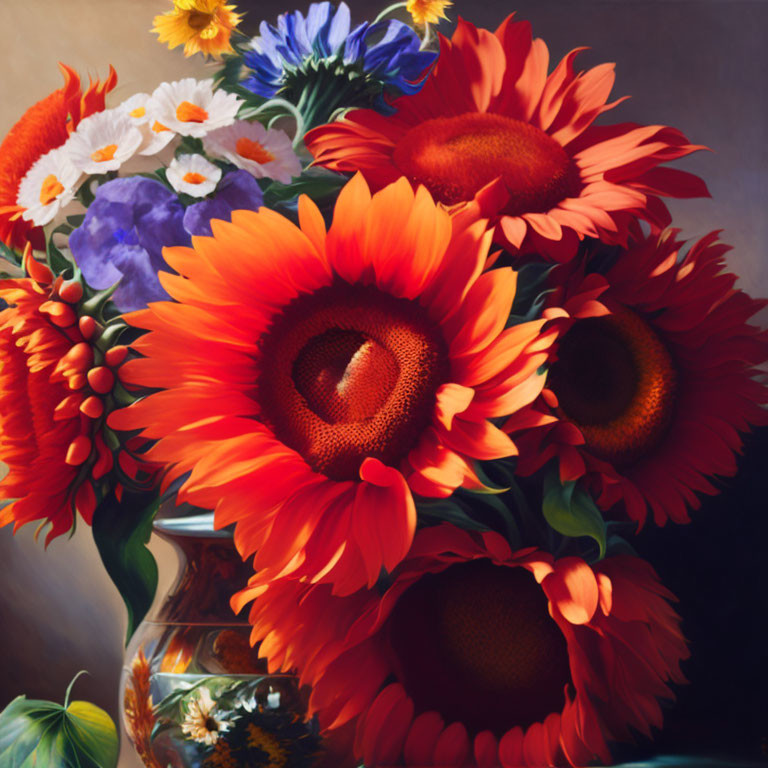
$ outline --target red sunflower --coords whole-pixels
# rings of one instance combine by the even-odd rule
[[[117,76],[112,66],[104,83],[91,82],[86,92],[82,92],[80,79],[76,72],[65,65],[59,64],[66,84],[29,109],[13,127],[0,145],[0,240],[10,247],[22,249],[29,238],[37,248],[42,249],[41,230],[21,217],[25,209],[17,204],[17,195],[20,182],[39,158],[64,144],[82,119],[105,108],[105,95],[116,86]]]
[[[491,239],[484,220],[456,222],[421,188],[415,193],[405,179],[372,196],[361,175],[341,190],[329,232],[317,207],[305,196],[299,203],[299,228],[269,209],[234,212],[232,223],[213,221],[213,238],[193,238],[193,248],[166,248],[165,259],[181,276],[161,275],[162,284],[177,303],[159,302],[129,317],[129,322],[150,331],[133,346],[145,358],[127,362],[122,373],[130,385],[162,390],[111,416],[110,425],[121,430],[143,429],[142,436],[159,441],[147,457],[170,466],[167,481],[189,472],[178,498],[215,511],[217,527],[237,523],[234,540],[244,558],[255,552],[255,565],[264,584],[280,574],[333,581],[342,593],[375,583],[383,567],[391,571],[409,550],[416,524],[414,494],[444,498],[460,486],[478,487],[473,460],[515,455],[515,444],[489,420],[529,404],[542,389],[538,372],[555,334],[539,335],[543,320],[505,328],[515,292],[515,274],[508,268],[483,272]]]
[[[577,74],[572,67],[580,48],[569,53],[547,77],[549,50],[541,39],[532,39],[530,23],[513,21],[510,15],[493,34],[460,19],[451,41],[442,37],[439,61],[420,92],[394,101],[395,114],[387,117],[368,109],[350,111],[342,120],[311,130],[304,139],[317,164],[342,172],[361,171],[375,190],[402,176],[427,187],[436,199],[453,210],[473,205],[495,226],[495,239],[514,251],[539,254],[564,262],[576,253],[578,241],[588,236],[611,242],[625,243],[629,221],[638,216],[662,227],[670,223],[669,213],[658,196],[686,197],[709,196],[702,180],[684,171],[656,167],[700,149],[674,128],[626,123],[592,127],[594,119],[620,102],[606,103],[614,81],[613,64],[604,64]]]
[[[512,553],[505,539],[495,533],[474,534],[446,524],[421,530],[386,592],[364,591],[345,597],[334,597],[328,587],[278,579],[251,606],[252,638],[272,669],[297,669],[302,683],[311,685],[310,714],[318,714],[321,727],[328,732],[351,722],[356,729],[354,755],[369,768],[388,766],[510,768],[609,763],[608,741],[632,740],[631,728],[646,735],[663,724],[658,698],[674,699],[669,682],[685,683],[678,664],[689,655],[677,615],[668,602],[676,598],[663,587],[649,563],[632,556],[610,557],[591,566],[575,556],[559,559],[531,548]],[[254,595],[246,589],[232,601],[237,611]]]
[[[688,510],[700,506],[699,493],[717,494],[711,478],[732,476],[737,472],[736,456],[742,444],[740,435],[753,425],[766,424],[768,393],[759,367],[768,360],[768,335],[748,322],[766,304],[735,288],[736,276],[725,271],[723,255],[731,248],[719,242],[717,231],[707,235],[682,255],[676,230],[642,239],[620,255],[605,275],[583,275],[584,265],[562,267],[553,276],[558,285],[554,306],[544,312],[561,335],[544,391],[533,407],[510,419],[504,428],[515,435],[520,448],[519,472],[528,475],[553,458],[558,460],[562,482],[585,478],[595,491],[599,505],[607,510],[622,501],[628,517],[643,524],[650,508],[656,524],[689,522]]]
[[[75,511],[90,525],[96,505],[96,487],[113,467],[113,457],[100,432],[107,398],[116,379],[111,368],[120,364],[128,349],[117,346],[106,352],[106,361],[98,362],[94,344],[99,329],[91,316],[78,316],[78,306],[84,293],[80,282],[64,283],[60,277],[54,280],[49,268],[33,260],[29,244],[23,261],[30,277],[0,281],[0,298],[11,305],[0,313],[0,459],[10,470],[0,485],[0,501],[6,504],[0,511],[0,526],[13,523],[16,528],[34,520],[42,520],[41,528],[50,523],[46,543],[73,528]]]

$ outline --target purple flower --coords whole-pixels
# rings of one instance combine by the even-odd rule
[[[210,224],[211,219],[221,219],[230,222],[232,211],[238,209],[256,210],[262,205],[263,195],[260,186],[254,177],[244,170],[236,170],[224,176],[212,197],[191,205],[186,210],[183,220],[185,230],[192,235],[212,235]]]
[[[262,193],[256,180],[245,171],[239,170],[226,175],[212,197],[193,204],[185,209],[176,194],[158,181],[142,177],[118,178],[100,186],[81,226],[71,233],[69,243],[72,253],[88,284],[99,291],[120,282],[113,296],[114,304],[123,312],[144,308],[149,302],[169,299],[156,274],[161,270],[171,271],[161,255],[165,246],[190,246],[192,235],[211,235],[210,221],[213,217],[230,221],[232,211],[239,208],[256,210],[262,204]]]
[[[70,235],[69,243],[72,253],[88,284],[99,291],[121,282],[112,299],[122,312],[143,308],[150,302],[169,298],[157,278],[157,271],[168,268],[162,257],[162,247],[174,245],[190,245],[190,236],[183,227],[184,208],[176,195],[161,183],[144,177],[115,179],[100,186],[82,224]]]

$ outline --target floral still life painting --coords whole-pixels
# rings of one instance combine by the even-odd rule
[[[473,4],[465,0],[270,3],[218,0],[74,0],[69,10],[48,1],[12,13],[19,29],[50,26],[68,51],[104,36],[88,61],[34,50],[35,67],[59,83],[35,101],[22,89],[0,145],[0,550],[6,566],[1,579],[0,768],[586,768],[590,766],[759,766],[768,760],[765,462],[768,458],[768,280],[765,265],[765,102],[757,96],[763,10],[745,2]],[[25,73],[32,53],[16,40],[11,73]],[[729,57],[751,63],[744,80]]]

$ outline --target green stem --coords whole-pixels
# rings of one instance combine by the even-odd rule
[[[420,47],[420,50],[424,50],[428,47],[431,42],[432,38],[431,31],[431,27],[429,23],[425,23],[425,30]]]
[[[295,120],[295,131],[291,146],[295,148],[302,142],[305,131],[305,122],[299,109],[287,100],[278,98],[273,98],[252,112],[249,116],[254,117],[263,112],[278,106],[282,107]],[[274,120],[283,116],[279,115],[271,120],[268,127],[271,127]]]
[[[354,97],[356,89],[354,85],[339,86],[337,78],[333,78],[329,81],[321,78],[310,86],[304,88],[297,107],[303,117],[305,131],[316,126],[327,122],[331,114],[341,107],[352,105],[344,102],[350,94]]]
[[[79,677],[85,674],[89,674],[87,670],[80,670],[75,676],[72,680],[67,688],[65,696],[64,705],[65,710],[68,707],[71,693],[73,687],[75,683]]]
[[[407,7],[407,2],[397,2],[385,8],[374,20],[373,24],[379,23],[381,21],[393,12],[398,9]]]

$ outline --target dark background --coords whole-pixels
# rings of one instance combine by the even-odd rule
[[[516,2],[456,0],[450,16],[463,15],[479,26],[494,28],[511,11],[533,23],[534,33],[548,42],[552,67],[571,47],[592,46],[579,60],[582,68],[609,60],[618,63],[614,96],[633,95],[605,119],[673,125],[715,152],[696,155],[677,164],[706,178],[714,199],[671,202],[675,223],[690,238],[724,227],[723,239],[736,246],[729,260],[752,295],[768,295],[768,261],[765,257],[768,150],[766,141],[768,50],[768,2],[736,0],[522,0]],[[680,597],[679,608],[694,656],[683,667],[691,683],[678,691],[678,703],[667,711],[665,731],[654,742],[616,755],[627,760],[661,754],[724,755],[723,766],[736,766],[736,759],[766,761],[763,742],[768,738],[766,516],[768,429],[748,439],[738,478],[724,483],[722,496],[706,502],[689,526],[648,527],[635,542],[638,552],[654,564],[666,584]],[[57,540],[46,552],[32,541],[31,529],[12,537],[10,528],[0,532],[0,709],[17,694],[60,700],[68,682],[79,669],[88,668],[92,675],[78,683],[75,696],[92,700],[116,716],[124,621],[122,605],[102,569],[85,526],[81,525],[73,541]],[[62,59],[83,73],[104,74],[107,62],[114,62],[122,79],[113,104],[140,90],[152,90],[160,80],[205,75],[203,63],[163,49],[147,31],[154,15],[169,8],[167,0],[32,0],[22,4],[3,4],[0,48],[5,77],[0,81],[0,135],[7,131],[25,108],[61,84],[54,62]],[[252,0],[237,3],[252,26],[294,7],[290,1]],[[176,570],[172,550],[161,542],[152,543],[161,567],[161,592]],[[354,21],[373,17],[386,3],[351,0]],[[124,749],[120,768],[134,768],[136,760]],[[688,764],[704,765],[698,757]]]

